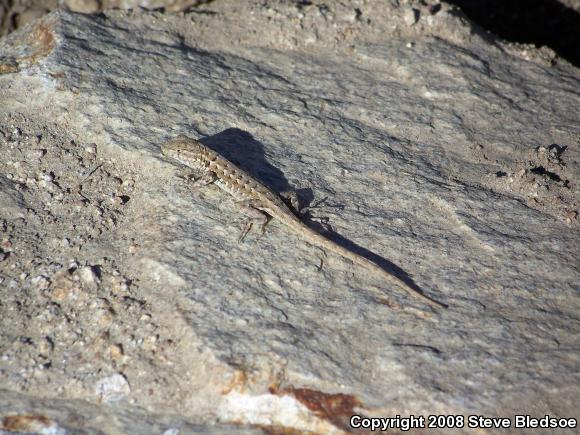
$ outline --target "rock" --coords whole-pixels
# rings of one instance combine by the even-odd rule
[[[88,431],[105,419],[111,433],[161,433],[177,429],[207,431],[257,431],[347,432],[351,415],[515,415],[574,417],[580,382],[575,348],[579,332],[578,206],[577,69],[557,57],[548,62],[534,48],[512,46],[481,32],[443,3],[435,14],[421,6],[421,19],[407,26],[404,7],[378,0],[350,3],[242,2],[223,0],[182,16],[140,11],[86,15],[58,12],[0,40],[0,59],[11,59],[19,67],[0,75],[0,175],[0,202],[0,226],[15,248],[0,264],[0,318],[3,322],[0,346],[12,352],[2,364],[4,394],[0,417],[45,412],[63,429],[74,419]],[[407,295],[401,288],[303,240],[272,219],[263,236],[254,232],[238,244],[240,205],[214,186],[191,190],[187,170],[161,157],[160,145],[180,133],[198,138],[279,192],[296,190],[308,224],[410,281],[449,308],[436,311]],[[31,137],[42,136],[42,160],[23,158]],[[58,201],[32,180],[39,174],[52,174]],[[21,345],[22,330],[33,344],[51,336],[40,361],[36,347]],[[18,395],[21,385],[27,385],[29,396]],[[30,375],[43,363],[42,376]]]
[[[24,206],[24,199],[22,193],[18,191],[14,182],[8,177],[0,175],[0,218],[11,218],[16,216],[21,213]]]
[[[131,408],[118,403],[113,406],[102,407],[83,401],[52,398],[50,400],[36,401],[32,397],[16,392],[1,390],[2,400],[0,404],[0,431],[10,433],[32,433],[62,435],[73,433],[114,433],[145,433],[191,435],[217,435],[225,433],[235,435],[263,435],[264,431],[259,428],[253,428],[249,426],[221,424],[198,424],[173,414],[151,415],[138,408]],[[80,421],[79,416],[84,417]]]

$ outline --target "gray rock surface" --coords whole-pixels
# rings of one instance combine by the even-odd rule
[[[141,420],[156,422],[147,433],[160,433],[170,415],[202,431],[229,431],[213,424],[237,424],[240,432],[282,429],[341,434],[353,413],[377,416],[451,414],[578,416],[580,357],[578,174],[579,150],[578,71],[549,52],[509,45],[481,34],[447,5],[435,12],[417,2],[357,2],[347,6],[222,1],[183,16],[115,11],[95,16],[58,12],[0,40],[0,353],[0,420],[35,411],[68,431],[68,411],[77,405],[86,423],[74,426],[93,434],[95,414],[108,415],[111,404],[126,408],[127,424],[101,430],[108,434],[142,427]],[[430,296],[450,306],[437,312],[377,277],[330,253],[325,255],[273,220],[263,237],[255,233],[239,245],[238,205],[214,186],[193,192],[182,177],[187,172],[160,157],[159,145],[179,133],[197,137],[278,191],[297,190],[303,206],[311,206],[305,220],[334,240],[411,279]]]

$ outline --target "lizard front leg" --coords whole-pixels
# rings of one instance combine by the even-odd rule
[[[191,183],[191,186],[195,188],[202,187],[206,186],[215,182],[218,178],[214,171],[208,171],[203,173],[201,177],[195,178],[193,174],[189,175],[188,179]]]

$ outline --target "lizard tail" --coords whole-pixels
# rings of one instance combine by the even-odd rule
[[[408,294],[425,302],[435,308],[447,308],[447,305],[429,297],[422,292],[419,288],[415,288],[395,275],[389,272],[374,262],[339,245],[310,228],[296,217],[291,223],[284,219],[280,219],[296,230],[300,234],[304,235],[305,239],[310,242],[319,247],[325,248],[338,254],[365,268],[383,276],[389,281],[395,283],[404,289]]]

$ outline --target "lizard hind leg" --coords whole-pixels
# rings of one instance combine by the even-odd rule
[[[253,225],[253,222],[250,220],[246,219],[244,223],[244,226],[240,235],[238,239],[238,243],[244,242],[243,241],[251,229]]]
[[[243,201],[239,203],[242,205],[242,212],[246,217],[241,235],[238,239],[238,243],[241,243],[255,224],[260,227],[261,235],[264,235],[265,227],[269,221],[269,217],[265,213],[252,206],[252,201]]]

